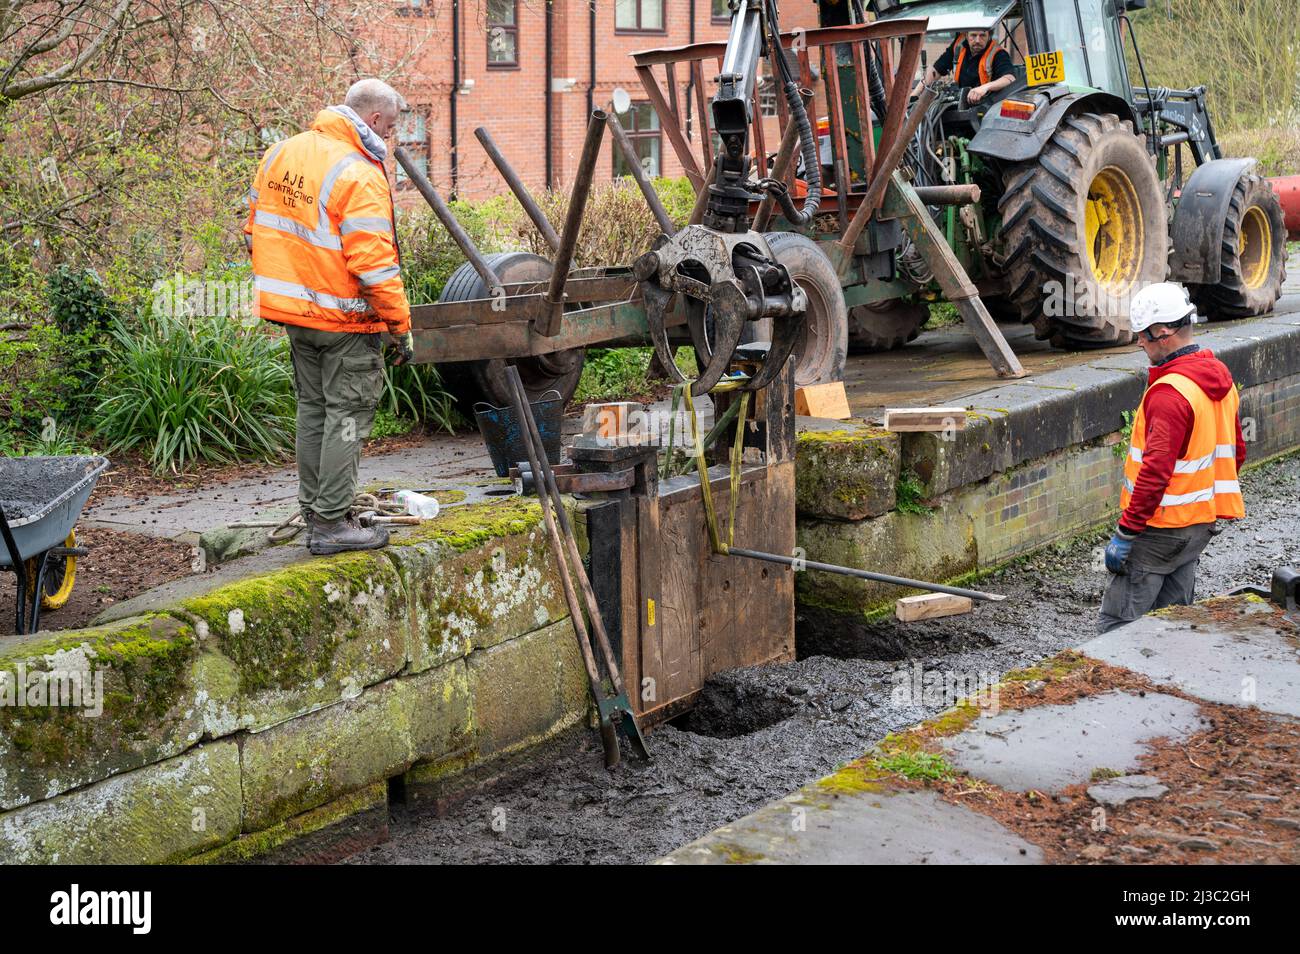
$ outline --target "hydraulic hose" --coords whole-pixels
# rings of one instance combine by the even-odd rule
[[[807,192],[802,209],[796,208],[783,183],[772,179],[763,180],[762,186],[773,194],[787,220],[795,227],[806,226],[812,222],[820,206],[822,184],[817,142],[798,86],[787,62],[781,42],[775,2],[769,1],[767,8],[771,41],[777,54],[774,58],[780,72],[791,120],[797,124],[800,146],[800,153],[803,163]]]

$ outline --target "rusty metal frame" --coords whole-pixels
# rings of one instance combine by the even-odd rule
[[[921,17],[782,33],[782,47],[797,54],[803,86],[811,85],[811,52],[816,48],[820,55],[831,126],[832,164],[836,171],[837,191],[824,195],[823,212],[837,214],[843,232],[861,201],[861,192],[854,193],[848,182],[847,142],[839,106],[843,99],[838,70],[825,68],[836,61],[836,48],[847,43],[851,48],[857,75],[855,92],[869,181],[893,171],[880,166],[902,129],[913,77],[919,61],[928,21]],[[720,62],[727,45],[723,40],[653,49],[632,54],[645,93],[660,120],[660,126],[697,194],[703,189],[711,163],[711,132],[703,79],[703,63],[711,59]],[[886,116],[879,150],[873,144],[870,102],[866,94],[866,47],[867,42],[881,42],[883,80],[886,87]],[[704,163],[700,163],[687,135],[680,110],[675,109],[677,65],[686,63],[699,101],[699,133]],[[753,139],[761,168],[765,145],[758,83],[751,106],[754,119]],[[790,119],[782,98],[778,96],[778,123],[783,135]],[[662,66],[667,89],[661,83],[655,69]],[[890,68],[897,62],[897,74]]]

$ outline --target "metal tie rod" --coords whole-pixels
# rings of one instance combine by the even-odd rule
[[[757,560],[786,565],[795,568],[815,570],[906,587],[966,597],[976,600],[998,602],[1006,600],[1006,596],[878,573],[854,568],[805,560],[732,546],[726,551],[731,555],[742,556]]]

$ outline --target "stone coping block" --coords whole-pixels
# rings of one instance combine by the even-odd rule
[[[203,738],[229,734],[236,726],[234,666],[229,661],[197,638],[193,627],[172,617],[149,615],[94,628],[60,633],[37,633],[0,642],[0,809],[10,809],[180,754]]]
[[[0,815],[0,857],[10,864],[136,864],[144,862],[175,862],[231,840],[239,833],[242,801],[238,744],[231,739],[204,744],[177,757],[136,769],[90,786]]]
[[[801,516],[823,519],[852,521],[881,515],[895,508],[897,483],[900,471],[900,435],[875,428],[845,422],[834,428],[812,426],[799,430],[796,443],[796,509]]]
[[[1093,440],[1123,428],[1123,412],[1134,410],[1146,385],[1148,361],[1137,349],[1132,353],[1105,355],[1088,364],[1069,367],[990,388],[966,398],[970,413],[966,429],[950,436],[926,433],[906,434],[902,438],[901,468],[921,478],[927,497],[933,497],[1065,447]],[[1282,317],[1254,321],[1243,327],[1210,328],[1199,332],[1196,341],[1211,350],[1232,370],[1236,382],[1245,390],[1300,373],[1300,323]]]
[[[0,812],[37,801],[177,755],[209,739],[264,729],[360,696],[370,686],[437,667],[568,619],[558,579],[543,538],[537,501],[515,499],[468,506],[406,534],[389,549],[312,559],[299,547],[279,547],[211,573],[191,576],[159,588],[133,607],[138,612],[88,628],[9,639],[0,648],[0,703],[7,688],[16,703],[0,705]],[[80,676],[87,705],[44,705],[51,688],[71,693],[71,673]],[[446,746],[413,742],[412,759],[439,756]],[[450,717],[462,746],[471,734],[464,717]],[[82,712],[101,702],[103,711],[93,719]],[[456,670],[465,682],[469,672],[463,664]]]

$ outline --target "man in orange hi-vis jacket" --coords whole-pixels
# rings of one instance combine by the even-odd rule
[[[361,526],[348,514],[355,496],[362,442],[369,434],[383,385],[382,335],[394,336],[390,358],[396,365],[411,360],[409,308],[399,268],[393,205],[384,163],[388,153],[384,139],[392,133],[404,103],[395,90],[379,80],[365,79],[351,86],[342,105],[321,110],[309,130],[272,146],[264,156],[249,194],[249,216],[244,230],[251,250],[258,316],[284,326],[291,342],[298,405],[296,451],[300,482],[299,501],[307,527],[307,544],[314,555],[378,548],[388,543],[387,529]]]
[[[1238,475],[1247,453],[1239,415],[1238,393],[1228,367],[1192,340],[1196,309],[1183,286],[1163,281],[1143,288],[1132,297],[1130,324],[1150,362],[1148,385],[1134,419],[1121,493],[1122,513],[1105,553],[1105,565],[1112,574],[1102,602],[1097,629],[1103,633],[1161,607],[1192,603],[1195,598],[1195,573],[1199,557],[1218,529],[1218,521],[1239,519],[1246,515]]]

